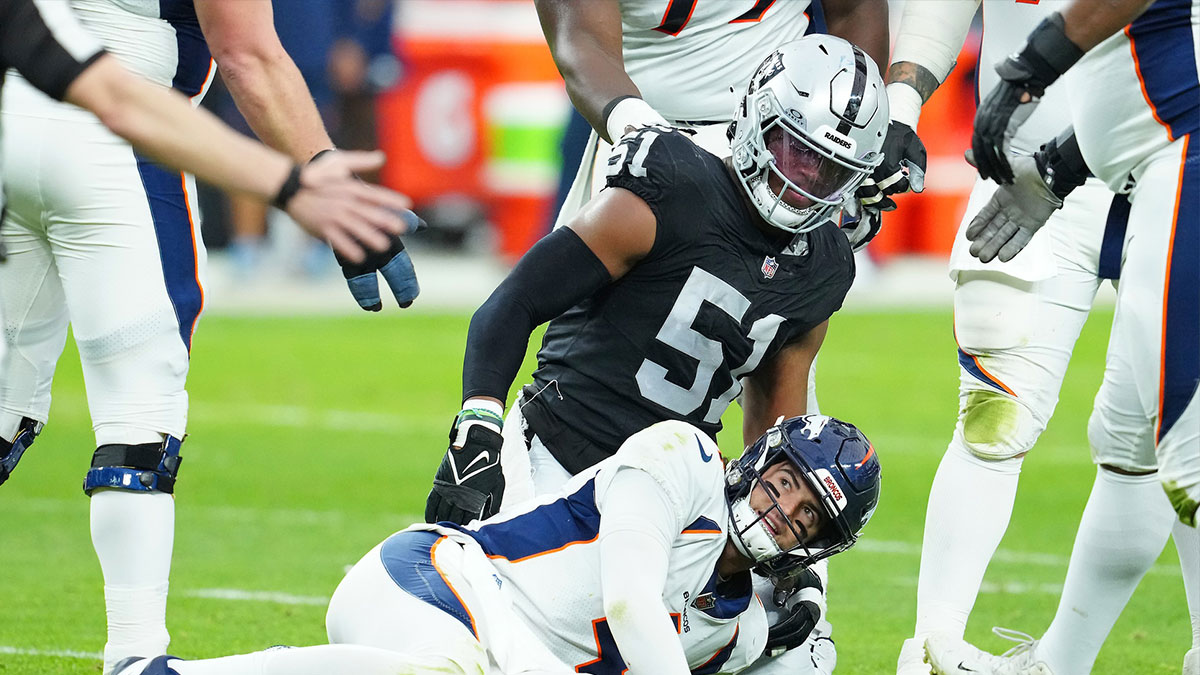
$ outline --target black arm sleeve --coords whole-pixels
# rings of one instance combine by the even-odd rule
[[[521,259],[513,270],[472,317],[468,334],[463,372],[463,400],[476,396],[489,396],[504,401],[522,363],[530,336],[536,327],[553,319],[610,283],[611,278],[605,266],[574,231],[564,227],[554,231],[534,245]]]
[[[48,95],[58,100],[62,100],[70,84],[104,52],[98,49],[79,60],[66,49],[32,0],[0,0],[0,66],[16,68],[28,81]]]

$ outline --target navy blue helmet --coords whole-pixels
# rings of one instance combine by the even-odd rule
[[[880,492],[881,468],[873,446],[861,432],[851,424],[823,415],[806,415],[777,422],[736,460],[730,462],[726,470],[725,492],[731,520],[730,528],[741,551],[755,560],[757,570],[778,582],[793,571],[850,548],[855,542],[876,508]],[[766,513],[756,513],[749,505],[749,496],[768,467],[785,460],[794,465],[814,492],[823,510],[822,527],[810,540],[802,526],[785,518],[799,543],[790,550],[782,551],[764,522]],[[775,502],[775,497],[769,489],[765,493]]]

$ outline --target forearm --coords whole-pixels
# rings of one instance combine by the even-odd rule
[[[1064,31],[1069,40],[1085,52],[1091,49],[1132,22],[1152,4],[1153,0],[1076,0],[1063,13],[1065,25]]]
[[[200,179],[228,190],[245,193],[265,202],[273,199],[293,165],[287,157],[233,131],[205,110],[193,108],[188,100],[179,93],[155,85],[127,72],[110,56],[105,56],[88,68],[67,90],[66,100],[91,110],[116,134],[126,139],[140,151],[160,163],[193,173]]]
[[[503,402],[523,360],[530,336],[536,327],[552,319],[592,294],[609,282],[610,276],[603,265],[571,228],[560,228],[541,240],[525,254],[514,269],[473,316],[468,332],[463,372],[463,400],[474,397],[491,397]]]
[[[608,484],[597,483],[597,503],[602,513],[598,537],[600,553],[600,577],[605,613],[614,639],[631,675],[685,675],[690,671],[675,628],[662,598],[667,577],[672,539],[681,526],[662,487],[649,473],[625,466],[620,469]]]
[[[905,4],[899,27],[892,63],[887,74],[887,83],[902,83],[911,87],[921,96],[922,102],[927,101],[934,91],[952,70],[979,5],[979,0],[909,0]]]
[[[830,34],[843,38],[864,50],[876,63],[881,73],[886,72],[889,59],[889,50],[888,5],[886,0],[838,0],[834,2],[825,0],[824,6],[827,29]]]
[[[887,89],[892,120],[902,123],[913,129],[917,128],[921,107],[952,71],[980,0],[909,0],[905,5],[891,65],[887,74]]]
[[[219,62],[225,83],[239,109],[255,133],[263,142],[301,162],[306,162],[318,152],[333,147],[310,93],[299,71],[286,53],[280,48],[238,55]]]
[[[667,553],[660,548],[653,547],[650,537],[623,532],[628,553],[620,565],[602,554],[602,574],[604,586],[604,606],[610,629],[630,675],[687,675],[690,669],[668,610],[661,600],[667,566]],[[661,579],[651,579],[650,571],[662,571]]]
[[[610,0],[590,0],[584,3],[573,0],[537,0],[535,4],[544,33],[558,69],[564,80],[569,97],[578,111],[601,136],[607,138],[604,115],[605,107],[616,98],[624,96],[640,97],[641,93],[624,69],[619,6]]]

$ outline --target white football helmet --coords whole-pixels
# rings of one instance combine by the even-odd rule
[[[882,147],[889,120],[888,100],[875,62],[860,49],[845,40],[830,35],[814,34],[785,44],[768,56],[757,69],[729,129],[733,165],[740,181],[761,216],[773,226],[792,233],[808,232],[834,216],[844,201],[882,160]]]

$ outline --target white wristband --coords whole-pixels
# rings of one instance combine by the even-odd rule
[[[605,122],[608,135],[614,144],[625,135],[627,127],[640,128],[650,126],[670,126],[663,117],[641,98],[629,97],[618,102],[611,110]]]
[[[462,408],[465,410],[470,409],[476,409],[485,410],[494,414],[499,417],[503,417],[503,406],[498,402],[488,399],[476,397],[472,397],[463,402]]]
[[[886,86],[891,121],[902,123],[916,131],[918,125],[922,103],[921,95],[910,85],[900,82],[894,82]]]

